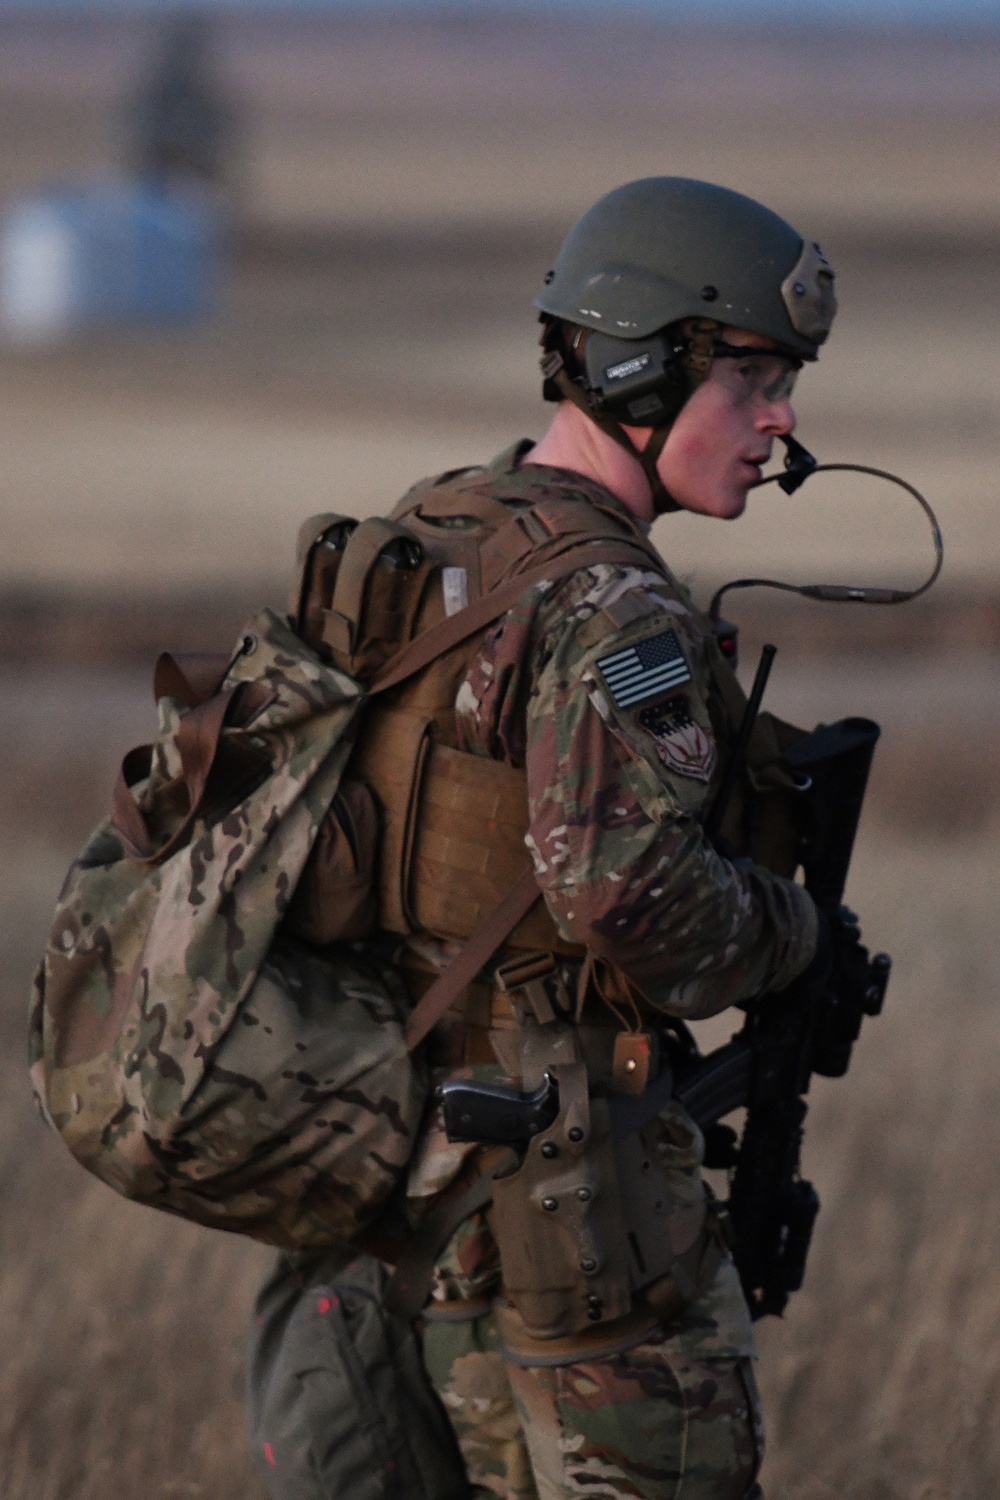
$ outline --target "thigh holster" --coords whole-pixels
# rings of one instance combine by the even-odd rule
[[[532,1140],[517,1170],[494,1181],[493,1229],[500,1251],[505,1291],[534,1337],[551,1340],[627,1315],[631,1308],[631,1293],[619,1193],[606,1103],[588,1099],[586,1068],[577,1061],[552,1068],[560,1089],[560,1112],[553,1125]]]
[[[519,1004],[522,1086],[535,1089],[548,1072],[559,1085],[559,1112],[554,1122],[530,1141],[518,1166],[494,1178],[491,1225],[499,1248],[505,1297],[510,1305],[501,1322],[503,1341],[534,1362],[561,1362],[576,1349],[634,1343],[659,1324],[674,1322],[686,1304],[699,1296],[714,1279],[722,1253],[717,1227],[698,1169],[704,1149],[700,1132],[679,1106],[672,1106],[634,1135],[613,1139],[609,1098],[591,1096],[591,1076],[581,1048],[580,1029],[561,1018],[542,1023]]]

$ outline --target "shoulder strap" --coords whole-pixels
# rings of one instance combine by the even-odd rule
[[[528,870],[478,927],[465,945],[447,967],[433,982],[408,1017],[404,1030],[404,1036],[408,1050],[413,1051],[425,1038],[461,993],[473,980],[539,898],[541,893],[532,870]]]
[[[595,563],[634,563],[637,557],[648,558],[637,546],[624,542],[580,545],[549,562],[517,575],[419,637],[395,656],[373,682],[368,692],[382,692],[400,683],[506,612],[535,583],[564,576]],[[410,1014],[404,1031],[409,1051],[420,1044],[462,992],[505,941],[541,895],[533,872],[528,870],[487,917],[443,973],[438,976]]]
[[[581,569],[598,564],[635,564],[638,559],[648,563],[648,556],[637,543],[624,540],[618,542],[581,544],[544,563],[517,574],[496,587],[456,614],[440,622],[406,645],[391,658],[367,687],[369,695],[385,692],[401,683],[506,613],[532,586],[543,581],[559,579]]]

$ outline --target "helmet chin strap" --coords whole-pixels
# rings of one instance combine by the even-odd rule
[[[571,380],[563,366],[546,376],[557,388],[562,396],[583,412],[590,421],[640,463],[650,491],[655,514],[659,515],[682,509],[668,492],[658,472],[657,464],[672,426],[672,422],[653,428],[644,446],[639,448],[622,425],[615,419],[605,414],[594,412],[584,391]]]
[[[622,435],[637,454],[650,487],[655,515],[660,515],[683,509],[665,487],[660,476],[657,465],[673,424],[669,423],[652,429],[650,436],[642,450],[636,450],[623,428]]]

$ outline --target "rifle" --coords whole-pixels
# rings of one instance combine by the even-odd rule
[[[729,1043],[703,1058],[682,1027],[677,1029],[685,1051],[674,1060],[674,1095],[706,1132],[706,1167],[730,1170],[730,1193],[725,1208],[731,1223],[735,1258],[753,1318],[782,1313],[790,1294],[800,1288],[819,1201],[813,1186],[800,1175],[800,1155],[811,1075],[844,1076],[864,1018],[881,1013],[892,961],[884,952],[871,958],[861,942],[856,917],[841,905],[879,726],[867,719],[851,718],[820,728],[796,742],[784,758],[800,779],[802,812],[800,858],[806,888],[819,909],[830,938],[829,972],[812,977],[808,973],[785,990],[746,1003],[744,1025]],[[740,1106],[748,1110],[741,1137],[720,1121]]]
[[[705,1166],[730,1171],[730,1193],[721,1210],[731,1229],[733,1252],[753,1319],[782,1312],[790,1294],[800,1288],[820,1199],[800,1172],[800,1155],[811,1075],[838,1077],[846,1073],[863,1018],[881,1012],[892,961],[883,953],[869,959],[853,915],[841,905],[879,726],[867,719],[849,718],[802,737],[784,756],[798,780],[801,812],[800,862],[806,887],[819,909],[829,937],[829,973],[804,976],[785,990],[746,1002],[744,1024],[730,1042],[703,1057],[686,1025],[672,1021],[664,1045],[665,1065],[642,1096],[612,1096],[609,1102],[613,1140],[624,1143],[655,1116],[671,1097],[680,1101],[706,1134]],[[439,1090],[449,1139],[524,1146],[558,1114],[558,1082],[548,1074],[542,1087],[530,1094],[469,1081],[447,1081]],[[774,652],[766,653],[737,739],[745,747]],[[722,1121],[740,1107],[747,1111],[741,1137]],[[717,829],[723,810],[717,801],[709,818]]]

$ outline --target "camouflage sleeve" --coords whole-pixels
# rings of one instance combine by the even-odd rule
[[[815,950],[817,920],[814,905],[801,887],[755,866],[740,869],[717,854],[702,832],[701,819],[716,779],[716,749],[708,707],[709,679],[701,624],[658,575],[600,567],[577,576],[542,603],[530,632],[525,621],[509,619],[475,701],[491,720],[495,737],[488,753],[522,754],[529,784],[530,844],[546,901],[563,935],[614,961],[655,1005],[671,1014],[695,1020],[756,994],[785,985],[805,967]],[[512,743],[503,725],[519,720],[525,725],[524,747]],[[517,681],[517,652],[529,664]],[[522,713],[510,712],[516,697]]]

